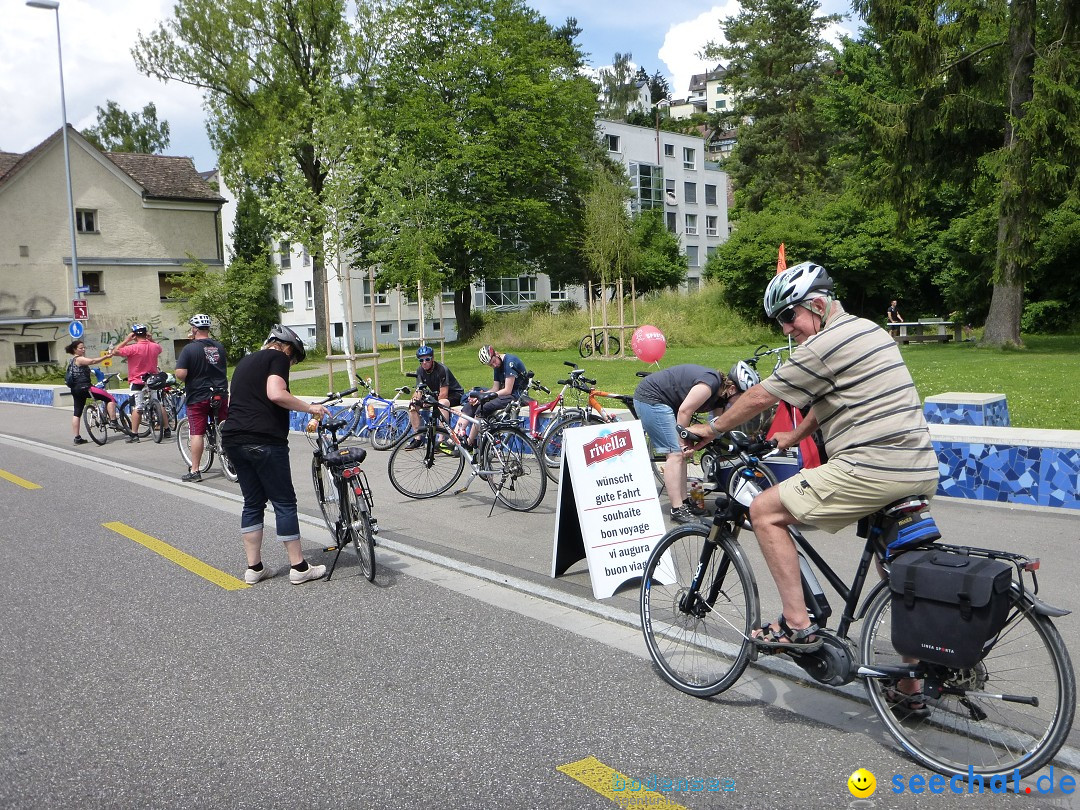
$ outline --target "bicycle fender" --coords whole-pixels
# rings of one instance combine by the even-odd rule
[[[1072,611],[1054,606],[1041,600],[1028,589],[1024,589],[1022,599],[1030,604],[1032,609],[1039,615],[1050,618],[1059,618],[1065,616],[1070,615]],[[1011,585],[1014,594],[1021,598],[1020,589],[1015,581]]]

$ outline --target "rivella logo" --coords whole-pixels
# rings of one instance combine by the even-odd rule
[[[582,446],[587,467],[595,463],[609,460],[616,457],[629,450],[632,446],[629,429],[624,429],[602,435]]]

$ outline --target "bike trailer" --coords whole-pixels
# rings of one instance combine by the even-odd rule
[[[971,668],[982,659],[993,646],[1008,617],[1010,602],[1011,565],[1000,561],[937,549],[905,552],[891,564],[889,577],[892,596],[892,639],[896,652],[925,661],[961,669]]]

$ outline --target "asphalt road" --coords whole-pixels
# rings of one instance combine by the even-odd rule
[[[597,603],[582,563],[558,579],[550,578],[555,493],[534,513],[519,515],[491,506],[490,492],[475,483],[469,494],[416,503],[400,497],[385,478],[385,454],[373,453],[367,465],[381,528],[377,581],[366,583],[347,554],[332,580],[295,587],[282,575],[251,588],[228,590],[220,584],[242,575],[238,488],[215,472],[200,485],[179,484],[182,462],[174,445],[71,446],[66,412],[0,403],[0,470],[41,487],[34,490],[0,477],[0,543],[11,568],[0,596],[0,807],[418,807],[627,807],[619,779],[700,778],[733,791],[666,791],[667,801],[683,807],[940,807],[979,806],[1078,807],[1072,796],[1038,794],[1036,779],[1023,780],[1035,796],[894,795],[892,777],[924,773],[899,752],[852,685],[841,691],[807,687],[783,664],[749,670],[736,688],[711,701],[694,700],[666,686],[652,670],[636,622],[634,591]],[[939,498],[934,511],[949,540],[963,533],[979,544],[1014,546],[1044,557],[1043,596],[1066,607],[1074,604],[1080,577],[1074,515],[951,502]],[[292,458],[309,558],[318,561],[328,537],[310,491],[306,440],[295,436]],[[861,766],[876,774],[879,787],[872,799],[855,800],[845,785],[849,774]],[[820,546],[832,560],[853,549],[851,537],[820,537]],[[1075,620],[1068,616],[1057,623],[1073,651],[1078,645]],[[284,554],[272,537],[266,544],[266,562],[283,568]],[[759,568],[767,616],[773,609],[767,575]],[[216,583],[176,563],[204,564]],[[142,535],[190,556],[181,557]]]

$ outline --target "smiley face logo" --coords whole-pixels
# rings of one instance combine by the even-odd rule
[[[873,795],[876,789],[876,780],[873,774],[864,768],[860,768],[849,776],[848,783],[848,787],[851,794],[857,798],[867,798]]]

